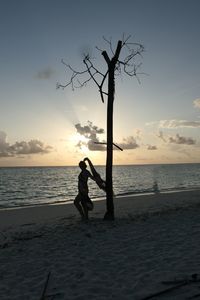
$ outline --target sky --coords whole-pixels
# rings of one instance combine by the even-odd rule
[[[130,42],[143,44],[145,50],[135,63],[142,64],[138,70],[138,78],[129,76],[122,72],[115,79],[114,124],[114,143],[122,147],[124,151],[114,148],[114,164],[194,163],[200,163],[200,20],[199,16],[200,0],[125,0],[121,1],[111,0],[87,0],[83,1],[57,0],[17,0],[0,0],[0,161],[0,166],[58,166],[77,165],[80,160],[87,156],[96,164],[105,166],[106,158],[105,146],[93,142],[106,142],[106,111],[107,101],[102,103],[97,86],[91,80],[86,86],[72,90],[71,86],[61,89],[56,89],[57,83],[64,84],[69,83],[72,73],[61,61],[71,65],[77,71],[84,71],[83,56],[89,54],[95,66],[102,72],[106,72],[106,63],[99,49],[106,50],[111,58],[110,45],[106,40],[111,41],[114,50],[118,41],[130,35]]]

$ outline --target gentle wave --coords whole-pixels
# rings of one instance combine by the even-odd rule
[[[65,203],[73,200],[77,193],[77,180],[80,168],[76,167],[29,167],[24,168],[0,168],[0,208],[11,207],[19,207],[48,204]],[[113,187],[115,196],[138,195],[156,192],[167,192],[191,189],[200,189],[200,164],[178,164],[176,165],[165,165],[113,166]],[[89,182],[90,196],[92,199],[105,198],[105,193],[97,187],[97,186],[91,179]],[[105,167],[99,165],[96,170],[101,174],[102,178],[105,178]]]

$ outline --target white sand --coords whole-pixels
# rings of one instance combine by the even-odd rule
[[[200,191],[189,191],[176,193],[120,198],[115,200],[116,214],[116,222],[106,222],[102,220],[105,209],[105,201],[95,202],[95,208],[91,215],[90,223],[86,224],[79,221],[79,217],[72,205],[57,205],[8,210],[0,210],[0,300],[33,300],[40,299],[48,273],[51,272],[50,278],[44,299],[83,300],[92,299],[131,299],[135,300],[172,286],[164,285],[162,281],[177,278],[190,278],[191,274],[200,273]],[[196,294],[200,293],[200,282],[189,284],[170,292],[151,299],[188,299]],[[54,294],[54,298],[49,296]]]

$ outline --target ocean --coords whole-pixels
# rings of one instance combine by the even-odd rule
[[[25,206],[68,202],[73,200],[77,194],[77,180],[80,169],[77,167],[18,167],[4,168],[0,168],[0,208],[20,207]],[[155,182],[160,192],[166,192],[179,191],[191,189],[200,189],[200,164],[163,164],[161,165],[137,165],[113,166],[113,186],[115,195],[132,195],[150,193],[155,191]],[[95,199],[105,197],[105,193],[99,189],[95,182],[89,179],[90,198]],[[105,166],[97,166],[96,169],[105,180]]]

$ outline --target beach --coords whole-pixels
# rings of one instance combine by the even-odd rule
[[[94,201],[94,209],[90,214],[90,220],[86,223],[82,222],[72,203],[59,205],[45,205],[21,208],[0,210],[0,299],[4,300],[66,299],[74,299],[79,300],[94,299],[192,299],[200,293],[200,253],[199,249],[200,239],[200,190],[151,194],[147,195],[119,197],[115,199],[115,221],[102,221],[105,210],[105,200]],[[162,293],[162,291],[169,289],[179,282],[179,286],[173,289]]]

